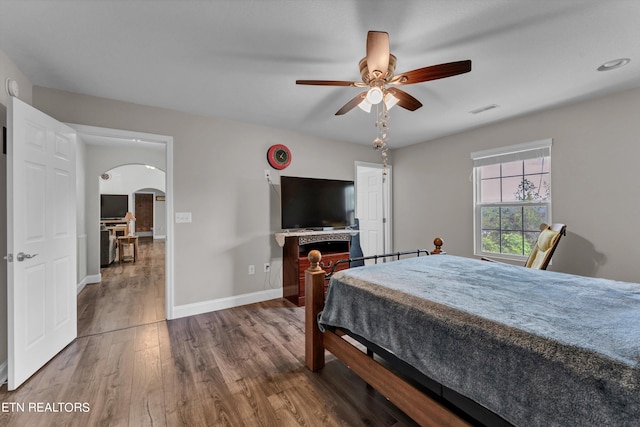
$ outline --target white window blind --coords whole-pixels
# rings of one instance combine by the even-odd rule
[[[493,164],[504,163],[521,160],[527,160],[542,157],[550,156],[552,143],[552,139],[547,139],[536,141],[499,148],[480,151],[471,153],[471,157],[474,167],[484,166]]]

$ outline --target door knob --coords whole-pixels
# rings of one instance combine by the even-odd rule
[[[16,260],[19,262],[21,262],[25,260],[25,259],[29,259],[33,258],[39,254],[32,254],[34,255],[28,254],[24,254],[23,252],[19,252],[16,256]]]

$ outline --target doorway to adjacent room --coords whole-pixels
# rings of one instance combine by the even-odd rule
[[[382,164],[356,162],[355,184],[356,200],[356,216],[359,220],[360,228],[360,243],[365,256],[388,253],[393,250],[391,227],[391,183],[392,169],[390,165],[385,168]]]
[[[131,230],[138,238],[136,262],[110,262],[105,268],[102,263],[91,268],[91,272],[98,268],[100,275],[100,283],[87,285],[78,296],[78,336],[88,336],[152,323],[171,318],[173,305],[172,260],[172,245],[170,237],[172,233],[171,213],[172,199],[172,138],[163,136],[82,126],[78,126],[78,133],[87,145],[87,233],[99,233],[100,228],[91,225],[101,223],[101,213],[91,206],[97,206],[105,182],[117,186],[104,191],[114,194],[126,194],[129,199],[128,211],[135,217],[130,223]],[[125,175],[133,169],[137,169],[135,183],[131,184],[131,175]],[[89,253],[89,257],[100,258],[100,250],[96,254]],[[157,175],[154,179],[147,178],[149,173]],[[99,243],[100,235],[92,240]],[[112,157],[113,152],[122,154]]]
[[[140,236],[148,236],[153,234],[154,220],[154,216],[153,212],[154,208],[154,193],[148,193],[136,192],[134,195],[134,201],[136,221],[136,234]]]

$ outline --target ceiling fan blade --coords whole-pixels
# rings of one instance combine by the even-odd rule
[[[423,104],[411,95],[399,89],[395,88],[391,88],[386,90],[398,99],[399,99],[397,105],[410,111],[414,111],[421,107]]]
[[[367,36],[366,51],[367,66],[371,78],[384,78],[387,72],[389,64],[389,56],[390,52],[389,43],[389,36],[387,32],[369,31]]]
[[[296,80],[296,84],[305,85],[310,85],[333,86],[352,86],[361,85],[361,82],[338,81],[330,80]]]
[[[471,71],[471,61],[468,60],[454,62],[441,64],[422,68],[399,74],[389,81],[388,84],[403,85],[412,84],[449,77],[465,73]]]
[[[348,112],[354,108],[366,97],[367,93],[368,92],[362,92],[355,97],[353,98],[347,103],[339,110],[334,114],[336,115],[342,115]]]

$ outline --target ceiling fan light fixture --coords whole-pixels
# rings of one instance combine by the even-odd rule
[[[387,92],[384,97],[384,102],[387,110],[391,109],[391,108],[399,102],[399,99],[389,92]]]
[[[371,104],[376,105],[374,104],[379,104],[383,99],[383,94],[382,90],[378,87],[372,87],[368,92],[365,99],[367,101]]]
[[[364,98],[363,101],[358,104],[358,107],[367,113],[370,113],[371,111],[372,104],[365,99]]]

